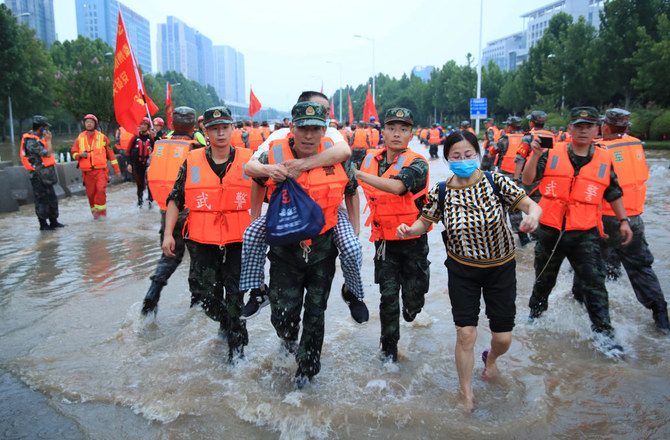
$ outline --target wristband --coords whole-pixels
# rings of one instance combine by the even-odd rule
[[[620,223],[624,222],[624,221],[629,223],[630,225],[630,219],[629,217],[625,217],[620,219],[619,220]]]

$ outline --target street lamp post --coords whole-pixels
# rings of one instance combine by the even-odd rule
[[[375,49],[375,40],[372,38],[365,36],[357,34],[353,37],[369,40],[372,44],[372,83],[373,81],[372,87],[372,91],[373,103],[377,104],[376,103],[375,84]]]
[[[340,70],[340,74],[339,97],[339,119],[341,123],[342,121],[342,70],[342,63],[335,62],[331,61],[327,61],[327,63],[332,64],[338,65]]]

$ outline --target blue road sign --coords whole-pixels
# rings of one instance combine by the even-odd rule
[[[487,98],[472,98],[470,101],[470,119],[482,119],[487,117]]]

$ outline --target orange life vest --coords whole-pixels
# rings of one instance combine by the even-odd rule
[[[129,145],[134,135],[132,132],[129,132],[122,127],[119,128],[120,133],[119,142],[119,146],[117,146],[117,149],[126,151],[129,149]]]
[[[539,203],[542,209],[540,223],[561,230],[565,221],[565,230],[588,230],[601,225],[601,211],[600,207],[605,190],[610,184],[611,157],[607,150],[596,146],[592,160],[580,169],[579,174],[575,176],[574,168],[569,158],[567,147],[561,144],[560,147],[548,150],[547,164],[538,188],[542,196]]]
[[[420,138],[427,140],[428,138],[429,132],[430,130],[426,128],[424,129],[422,129],[421,132]]]
[[[107,154],[107,146],[104,139],[104,135],[97,130],[95,130],[93,143],[88,144],[88,137],[85,131],[80,133],[78,137],[79,152],[75,158],[79,161],[79,166],[82,171],[87,171],[93,169],[103,169],[107,168],[107,163],[108,159]],[[82,158],[80,153],[85,151],[89,154],[86,158]]]
[[[264,140],[268,138],[271,133],[270,127],[262,126],[261,125],[260,129],[263,135]]]
[[[379,144],[380,140],[380,132],[375,128],[370,128],[369,130],[370,142],[370,147],[376,149]]]
[[[263,134],[259,128],[251,128],[249,131],[249,135],[248,139],[249,147],[252,151],[256,151],[260,145],[265,141]]]
[[[618,139],[600,141],[599,145],[608,150],[612,157],[612,161],[619,185],[623,188],[623,200],[627,216],[639,215],[644,212],[644,206],[646,199],[646,182],[649,177],[649,171],[646,162],[642,143],[639,139],[626,135]],[[607,201],[603,200],[603,215],[614,216],[615,214],[610,205]]]
[[[366,129],[361,129],[357,128],[353,133],[353,137],[352,148],[366,148],[366,149],[370,147],[370,141],[368,133]]]
[[[152,196],[162,210],[167,210],[166,201],[169,194],[172,190],[178,175],[179,170],[192,146],[194,142],[184,139],[164,139],[155,142],[150,165],[147,171],[147,179]]]
[[[476,135],[476,134],[473,128],[472,127],[468,127],[465,129],[474,135]]]
[[[342,165],[340,163],[330,166],[314,168],[302,173],[296,180],[309,195],[323,210],[325,224],[320,233],[321,234],[336,226],[338,218],[338,208],[343,199],[344,191],[349,179]],[[281,163],[294,157],[290,147],[288,139],[279,139],[271,142],[268,153],[268,164],[274,164]],[[319,146],[318,153],[332,147],[332,139],[323,137]],[[268,190],[268,199],[271,199],[273,192],[276,188],[277,184],[269,178],[267,182]]]
[[[507,151],[505,153],[500,164],[500,169],[505,172],[513,174],[515,171],[516,165],[514,161],[519,147],[524,136],[524,133],[507,133],[508,143]]]
[[[237,129],[237,128],[233,130],[233,134],[232,134],[230,143],[233,147],[238,148],[246,148],[246,145],[242,137],[243,130],[241,129]]]
[[[485,135],[485,138],[483,146],[484,149],[488,150],[489,154],[493,156],[496,154],[495,150],[493,147],[496,145],[500,138],[501,132],[500,128],[499,130],[495,125],[493,125],[489,128],[492,130],[494,137],[493,144],[489,144],[488,138]]]
[[[365,224],[371,226],[371,232],[370,241],[385,240],[401,240],[395,236],[397,227],[403,223],[411,225],[419,218],[420,211],[415,203],[416,199],[422,198],[424,202],[427,192],[429,175],[427,176],[426,185],[422,190],[415,194],[409,192],[402,196],[392,194],[378,189],[361,181],[361,186],[364,191],[371,212]],[[398,175],[403,168],[407,167],[416,159],[426,159],[421,155],[408,149],[396,157],[392,165],[385,171],[381,177],[390,179]],[[382,160],[385,149],[368,153],[361,164],[360,171],[376,176],[379,172],[379,160]],[[418,238],[414,236],[406,239]]]
[[[28,132],[23,134],[21,142],[20,155],[21,161],[25,169],[29,171],[34,171],[35,168],[31,165],[29,160],[25,153],[25,143],[27,139],[34,139],[42,144],[46,150],[46,146],[42,140],[37,136]],[[41,157],[42,163],[44,167],[52,166],[56,164],[55,156],[53,154],[46,157]]]
[[[431,128],[429,131],[428,143],[431,144],[439,144],[440,142],[440,131],[436,128]]]
[[[348,144],[350,140],[350,132],[344,129],[338,129],[338,131],[342,136],[344,140],[345,140]]]
[[[235,158],[229,166],[223,180],[213,171],[205,155],[206,149],[202,148],[187,153],[187,173],[185,185],[185,201],[190,210],[187,222],[189,239],[200,243],[222,245],[229,243],[242,242],[244,232],[250,223],[251,178],[244,173],[244,167],[253,154],[249,149],[235,149]]]

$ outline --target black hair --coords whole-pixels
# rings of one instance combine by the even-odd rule
[[[445,139],[444,144],[443,150],[444,158],[448,160],[449,151],[453,145],[461,141],[466,141],[470,143],[473,147],[478,155],[480,154],[480,149],[478,141],[475,135],[473,135],[470,131],[464,130],[455,130]]]
[[[328,97],[324,94],[320,92],[314,91],[303,91],[300,95],[297,101],[298,102],[313,101],[314,96],[315,97],[319,97],[324,99],[328,102]]]

